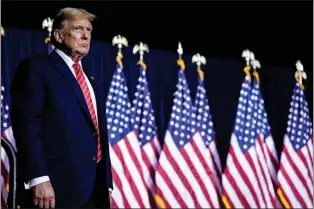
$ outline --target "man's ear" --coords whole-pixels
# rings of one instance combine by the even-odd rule
[[[63,38],[62,37],[63,35],[61,31],[59,30],[55,30],[54,32],[54,36],[55,40],[59,43],[62,43]]]

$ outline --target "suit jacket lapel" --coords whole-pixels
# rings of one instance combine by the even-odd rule
[[[70,70],[67,65],[64,61],[57,53],[53,51],[49,56],[52,58],[53,63],[63,76],[66,80],[69,85],[74,92],[85,114],[87,118],[90,122],[93,127],[95,128],[85,100],[84,96],[80,87],[77,81]]]

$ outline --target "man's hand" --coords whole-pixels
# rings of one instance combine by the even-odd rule
[[[45,209],[51,208],[55,208],[55,196],[53,188],[50,181],[46,182],[44,182],[37,185],[33,187],[34,199],[34,205],[38,206],[41,208],[47,208]]]

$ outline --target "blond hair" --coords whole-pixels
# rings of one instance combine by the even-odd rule
[[[54,31],[57,29],[61,29],[65,26],[67,21],[70,20],[72,20],[79,17],[80,18],[85,18],[92,22],[96,19],[96,15],[93,14],[83,9],[79,8],[66,7],[59,10],[53,22],[52,31]],[[51,42],[53,45],[57,45],[58,44],[55,40],[53,35],[51,38]]]
[[[93,14],[86,11],[86,10],[79,8],[65,7],[67,8],[64,8],[60,9],[56,16],[54,20],[54,25],[53,29],[60,29],[64,27],[66,21],[69,20],[79,17],[85,18],[92,22],[96,19],[96,15]]]

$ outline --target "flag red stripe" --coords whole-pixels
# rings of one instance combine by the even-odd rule
[[[278,168],[278,162],[274,156],[272,152],[268,146],[265,147],[267,147],[268,155],[270,156],[271,162],[276,172],[277,172]]]
[[[118,188],[121,194],[123,202],[124,207],[126,208],[130,208],[130,205],[125,195],[125,191],[124,193],[122,182],[121,182],[119,177],[118,179],[118,175],[115,170],[115,169],[112,169],[113,180]]]
[[[204,184],[201,178],[201,177],[197,171],[197,169],[192,162],[189,157],[188,154],[185,149],[182,149],[182,155],[186,162],[190,167],[191,171],[200,187],[206,199],[209,203],[209,204],[212,209],[214,206]],[[197,199],[195,200],[196,204],[195,207],[198,208],[202,208],[198,200]],[[193,149],[198,149],[197,147],[193,147],[193,145],[191,144]],[[192,144],[194,140],[192,138],[191,142]],[[195,194],[195,192],[191,192],[194,194]],[[196,150],[193,151],[196,152]],[[200,158],[199,160],[201,160]],[[211,180],[212,182],[212,179]]]
[[[312,154],[309,154],[313,152],[314,151],[310,151],[309,144],[311,143],[313,146],[314,141],[312,137],[310,140],[310,142],[308,142],[307,147],[309,155],[307,156],[309,156],[311,165],[310,165],[312,168],[313,164],[313,158]],[[313,149],[314,148],[312,145],[311,149]]]
[[[263,167],[263,165],[260,157],[259,159],[258,157],[258,162],[264,179],[266,184],[265,186],[266,186],[268,194],[264,194],[267,195],[269,195],[270,200],[271,198],[272,206],[275,207],[276,205],[275,200],[273,195],[275,194],[271,192],[271,189],[273,189],[273,187],[271,188],[269,188],[269,184],[270,186],[272,182],[269,182],[269,178],[267,178],[267,172],[269,175],[269,170],[267,166],[267,164],[265,166],[267,167]],[[265,164],[266,162],[267,163],[265,153],[265,151],[263,147],[264,143],[263,144],[263,139],[261,139],[258,135],[257,142],[259,146],[261,151],[262,151],[262,159],[265,159]],[[271,176],[269,176],[270,178],[271,181]],[[267,203],[266,201],[265,203]]]
[[[158,187],[156,187],[155,193],[160,197],[161,197],[164,204],[165,204],[166,208],[172,208],[169,203],[165,198],[165,194],[164,194],[163,190]],[[157,202],[156,205],[157,207]]]
[[[289,187],[291,188],[292,192],[297,200],[298,200],[301,205],[302,208],[307,208],[307,206],[305,202],[292,181],[291,181],[290,177],[287,173],[284,166],[282,166],[280,170],[283,176],[287,182]]]
[[[266,201],[264,193],[262,189],[261,181],[260,183],[259,177],[257,173],[257,168],[255,167],[259,165],[255,165],[255,163],[254,163],[252,158],[250,154],[249,153],[245,155],[246,158],[248,162],[251,166],[252,171],[253,169],[254,175],[254,176],[258,184],[258,188],[261,194],[262,194],[261,196],[263,200],[263,201],[266,205]],[[261,204],[259,201],[259,205]]]
[[[125,144],[130,155],[133,163],[135,164],[135,168],[136,168],[141,177],[142,183],[143,181],[143,185],[145,188],[147,192],[148,190],[148,189],[144,179],[142,168],[142,166],[139,161],[138,157],[136,156],[135,152],[132,147],[130,143],[130,142],[126,136],[124,139],[125,140]],[[141,198],[139,190],[139,188],[136,188],[136,190],[135,194],[134,194],[136,198],[139,202],[140,207],[145,208],[145,206],[142,199]],[[134,184],[136,187],[135,181]]]
[[[141,208],[144,208],[144,205],[142,200],[138,189],[127,166],[128,162],[125,161],[120,148],[119,145],[116,145],[112,147],[117,156],[120,160],[123,167],[123,169],[130,185],[130,187],[132,190],[137,201]],[[124,138],[125,143],[127,143],[128,139],[129,138],[125,137]],[[131,151],[127,148],[129,152]],[[131,152],[130,155],[132,155]]]
[[[176,199],[182,208],[188,208],[181,196],[179,192],[175,186],[174,187],[173,182],[169,177],[167,171],[166,173],[164,169],[161,164],[158,168],[158,172],[168,186],[170,190],[171,192],[172,190],[173,195]],[[162,194],[157,194],[163,198],[163,201],[165,201],[165,195],[164,197],[162,192]],[[158,187],[158,188],[161,192],[162,190],[163,189]],[[164,146],[164,151],[165,149],[168,146]]]
[[[299,157],[303,163],[305,167],[309,169],[313,168],[313,162],[312,163],[310,159],[310,161],[312,164],[310,165],[308,165],[306,158],[303,153],[304,152],[299,151],[298,154]],[[307,173],[310,175],[308,175],[311,181],[312,183],[313,181],[313,177],[310,173],[310,172]],[[312,153],[308,150],[307,150],[309,154],[306,156],[311,156],[310,153]]]
[[[234,179],[229,170],[227,166],[224,172],[225,177],[227,178],[230,183],[230,185],[234,190],[238,198],[242,204],[244,208],[251,208],[249,203],[247,201],[239,187],[237,183],[237,179]],[[229,198],[228,201],[228,203],[232,202],[232,198]]]
[[[189,182],[184,175],[182,171],[178,165],[175,159],[174,159],[167,146],[165,146],[164,151],[165,154],[169,162],[172,166],[173,168],[177,173],[182,182],[186,187],[187,191],[189,191],[190,194],[195,204],[195,207],[200,207],[200,206],[197,200],[195,193],[192,188],[192,187],[189,183]],[[183,151],[181,151],[181,154],[184,155]],[[184,150],[184,148],[181,148],[181,150]]]
[[[307,185],[306,180],[301,173],[298,168],[295,164],[295,163],[288,152],[287,147],[284,147],[283,152],[285,154],[286,158],[289,163],[289,165],[290,165],[297,176],[299,180],[302,184],[305,189],[306,189],[306,193],[308,194],[309,199],[313,199],[310,197],[311,192],[309,187],[308,186],[310,185]],[[302,154],[303,158],[305,157]],[[304,160],[306,159],[301,159]]]
[[[206,160],[201,153],[201,152],[198,148],[194,139],[190,142],[193,149],[200,161],[202,166],[205,170],[208,176],[209,177],[212,184],[216,191],[218,191],[218,189],[215,181],[214,174],[210,169],[206,161]],[[207,195],[209,191],[203,191],[203,193]],[[207,199],[210,200],[210,198],[206,196]],[[215,207],[213,204],[212,207]],[[200,174],[198,173],[197,173],[198,175]],[[198,177],[197,179],[199,179]]]
[[[291,202],[289,198],[289,195],[288,197],[280,182],[278,184],[278,188],[280,188],[282,195],[287,203],[289,204],[290,208],[292,208]],[[280,203],[282,203],[281,201]]]
[[[256,202],[257,206],[257,207],[261,207],[260,204],[260,203],[257,197],[256,192],[252,186],[252,185],[248,177],[247,171],[244,171],[244,166],[241,165],[241,162],[238,161],[238,158],[234,150],[233,146],[231,146],[229,152],[232,157],[233,161],[235,166],[242,178],[244,182],[248,188],[253,197],[255,202]],[[252,165],[254,165],[253,162],[249,162],[249,159],[248,162],[251,166],[255,176],[255,179],[253,180],[257,180],[258,179],[256,175],[256,171]],[[249,155],[249,154],[246,154],[245,156],[247,160]],[[260,189],[260,184],[259,187]],[[249,205],[248,202],[247,204]],[[238,192],[237,193],[238,195]]]
[[[150,177],[149,175],[148,179],[149,177],[152,181],[152,185],[150,186],[146,180],[145,178],[145,181],[146,187],[149,188],[148,191],[149,199],[151,208],[156,208],[154,207],[155,205],[156,207],[155,202],[153,195],[154,183],[155,171],[152,164],[147,155],[144,149],[141,149],[142,156],[144,164],[149,172]],[[148,144],[144,146],[150,146],[152,145]]]

